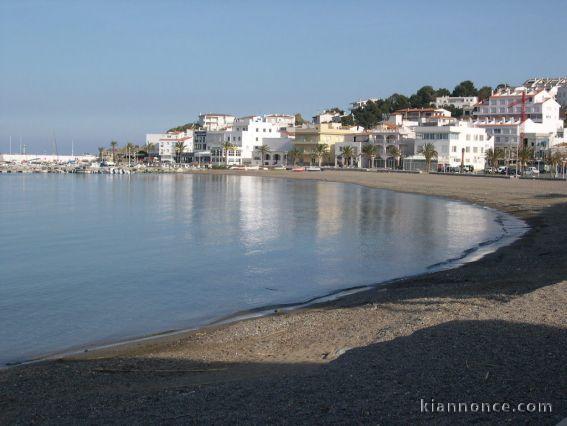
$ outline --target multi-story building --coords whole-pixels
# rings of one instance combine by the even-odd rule
[[[313,123],[314,124],[321,124],[334,122],[338,124],[341,120],[342,115],[339,111],[331,110],[326,110],[312,117]]]
[[[286,130],[291,127],[295,126],[295,115],[279,114],[269,114],[264,116],[265,122],[278,126],[282,130]]]
[[[430,119],[436,117],[451,117],[451,112],[442,108],[407,108],[395,111],[393,114],[402,116],[404,120],[409,121],[414,121],[420,123],[427,119]]]
[[[199,126],[207,130],[214,131],[224,130],[230,128],[235,120],[235,116],[229,114],[209,113],[201,114],[200,113],[198,121]]]
[[[489,137],[494,137],[494,146],[507,150],[510,157],[518,149],[520,141],[519,136],[523,134],[523,143],[533,148],[537,152],[546,150],[552,147],[563,132],[563,121],[559,118],[560,106],[553,94],[544,89],[529,89],[524,87],[514,88],[506,88],[497,92],[476,106],[473,112],[473,125],[486,130]],[[526,121],[522,124],[522,100],[525,96],[525,107]]]
[[[556,88],[563,86],[567,86],[567,77],[554,77],[548,78],[537,77],[528,79],[524,82],[523,87],[530,89],[540,90],[544,89],[548,91],[551,91]]]
[[[433,144],[438,154],[437,158],[437,162],[440,167],[457,167],[463,164],[467,166],[472,166],[476,171],[485,169],[485,154],[488,149],[494,149],[493,139],[489,137],[485,130],[481,128],[471,126],[468,122],[462,121],[454,126],[420,126],[415,129],[416,135],[415,145],[416,153],[419,153],[420,148],[427,143]]]
[[[288,131],[290,123],[294,120],[294,116],[277,115],[273,114],[264,116],[249,116],[237,118],[233,121],[231,127],[224,130],[215,131],[209,130],[202,130],[195,133],[195,158],[199,162],[226,163],[226,152],[223,147],[227,142],[236,148],[228,151],[228,165],[234,165],[253,164],[254,150],[268,142],[277,145],[278,141],[282,144],[289,140]]]
[[[478,97],[475,96],[465,97],[441,96],[443,97],[437,97],[434,104],[437,108],[441,108],[445,106],[451,106],[464,110],[465,114],[470,113],[478,102]]]
[[[354,130],[352,128],[344,127],[337,123],[325,123],[321,124],[306,125],[295,128],[295,137],[294,146],[303,152],[303,162],[310,162],[311,157],[319,144],[326,145],[328,149],[328,154],[331,159],[335,159],[335,144],[346,141],[348,135],[355,133],[360,133],[360,131]],[[329,163],[328,159],[322,162]]]
[[[187,130],[183,132],[172,132],[152,134],[146,134],[146,144],[150,146],[150,151],[148,154],[159,157],[160,161],[169,162],[175,161],[177,153],[177,143],[183,143],[183,148],[181,155],[185,162],[190,160],[186,154],[191,154],[194,150],[193,130]]]

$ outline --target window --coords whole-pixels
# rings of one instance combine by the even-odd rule
[[[467,134],[466,137],[466,141],[470,141],[470,134]]]
[[[465,150],[466,153],[469,153],[470,152],[470,148],[468,145]]]
[[[257,142],[259,138],[257,137],[255,139]]]
[[[457,152],[457,148],[454,144],[452,147],[452,152],[455,152],[453,153]]]
[[[478,153],[478,147],[473,147],[473,153]]]

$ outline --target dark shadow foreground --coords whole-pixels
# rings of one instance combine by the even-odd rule
[[[98,361],[64,361],[10,370],[1,376],[0,423],[46,423],[57,424],[82,423],[253,423],[257,424],[364,423],[407,424],[429,422],[449,424],[468,423],[522,423],[555,424],[566,416],[567,331],[555,328],[499,321],[460,321],[424,329],[411,335],[349,351],[334,361],[322,367],[307,368],[303,365],[245,364],[203,364],[163,359],[114,359]],[[432,398],[437,402],[509,402],[513,408],[518,403],[552,403],[553,413],[422,413],[420,399],[430,402]],[[241,370],[245,378],[227,382],[222,379],[228,370],[235,379]]]

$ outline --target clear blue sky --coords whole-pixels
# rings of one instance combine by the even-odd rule
[[[532,75],[553,76],[566,75],[567,0],[521,1],[434,1],[356,1],[187,1],[177,0],[129,1],[1,0],[0,5],[0,151],[7,152],[9,134],[17,145],[21,136],[32,152],[51,152],[51,137],[55,134],[60,152],[69,151],[71,138],[75,140],[76,151],[96,151],[97,146],[108,145],[110,141],[144,143],[144,135],[194,120],[200,112],[224,112],[238,115],[300,112],[308,118],[322,108],[336,105],[346,108],[349,102],[358,98],[387,96],[394,92],[409,94],[425,84],[452,89],[458,82],[469,78],[477,84],[520,83]]]

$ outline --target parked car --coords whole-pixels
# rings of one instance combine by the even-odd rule
[[[541,173],[540,172],[537,167],[533,167],[527,167],[524,171],[524,175],[527,176],[537,176]]]
[[[308,166],[304,169],[307,171],[321,171],[322,169],[320,167],[316,166]]]

